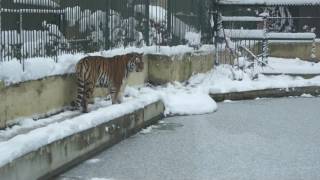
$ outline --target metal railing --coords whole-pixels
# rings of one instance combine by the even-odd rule
[[[199,2],[203,0],[119,0],[115,1],[111,0],[75,0],[71,1],[67,0],[0,0],[0,62],[16,59],[23,63],[25,59],[36,57],[54,57],[57,61],[57,56],[68,53],[89,52],[104,50],[112,48],[127,46],[158,45],[174,45],[186,43],[186,32],[210,32],[210,30],[203,30],[209,26],[206,15],[203,9],[205,4]],[[213,37],[208,37],[206,41],[210,41]]]
[[[316,33],[316,29],[311,27],[298,25],[294,26],[296,28],[288,32],[280,32],[274,29],[274,25],[276,21],[280,21],[285,19],[289,19],[294,21],[299,20],[306,20],[304,19],[312,20],[314,22],[320,23],[320,18],[314,17],[268,17],[250,17],[246,16],[230,17],[226,17],[220,16],[221,29],[218,35],[220,40],[217,44],[217,51],[216,58],[220,63],[233,64],[241,54],[242,47],[245,47],[258,57],[261,57],[263,60],[267,58],[269,53],[269,43],[272,42],[310,43],[312,47],[310,51],[310,59],[315,58],[315,40],[317,37]],[[243,27],[255,27],[252,29],[243,29]],[[229,39],[229,42],[225,42]]]

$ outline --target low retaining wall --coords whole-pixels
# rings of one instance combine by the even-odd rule
[[[272,57],[291,58],[298,58],[306,60],[310,60],[311,58],[312,42],[299,43],[297,42],[286,42],[288,43],[282,42],[270,42],[269,45],[269,55]],[[316,54],[315,52],[316,57],[316,61],[320,61],[320,43],[316,43]]]
[[[226,100],[246,100],[260,98],[272,98],[283,97],[296,96],[300,96],[303,94],[309,94],[315,96],[316,96],[320,95],[320,87],[318,86],[306,86],[308,87],[303,87],[283,88],[278,88],[270,89],[256,90],[248,91],[236,92],[224,93],[210,94],[210,95],[215,101],[220,102]]]
[[[183,81],[187,80],[195,73],[203,73],[208,71],[213,68],[214,60],[214,53],[205,53],[199,52],[193,54],[189,53],[182,55],[171,56],[161,55],[148,55],[149,63],[149,82],[157,85],[175,81]]]
[[[49,112],[54,112],[60,110],[65,106],[68,106],[75,99],[76,93],[76,80],[74,75],[61,75],[44,78],[44,79],[29,81],[6,87],[2,87],[0,82],[0,129],[5,127],[15,122],[17,118],[26,117],[31,117],[36,114],[43,115]],[[206,72],[212,68],[213,64],[212,54],[199,53],[194,55],[189,53],[179,56],[145,55],[143,59],[145,63],[144,71],[139,73],[133,73],[129,76],[128,83],[130,85],[141,85],[149,81],[159,84],[160,83],[165,83],[177,80],[180,81],[186,80],[194,73]],[[95,96],[106,96],[106,90],[102,88],[97,88],[95,92]]]
[[[138,109],[133,113],[125,115],[98,126],[49,144],[35,151],[25,155],[0,168],[0,179],[7,180],[30,180],[41,179],[46,180],[53,176],[65,171],[77,164],[103,150],[136,133],[146,126],[156,122],[162,117],[164,110],[164,106],[160,101],[147,106],[143,109]]]

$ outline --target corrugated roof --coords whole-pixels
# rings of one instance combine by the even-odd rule
[[[219,4],[228,5],[270,5],[270,6],[274,5],[278,5],[295,6],[299,6],[316,5],[320,5],[320,0],[219,0],[218,2]]]

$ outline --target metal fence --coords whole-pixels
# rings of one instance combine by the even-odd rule
[[[208,17],[206,17],[205,3],[199,3],[207,0],[95,0],[15,0],[0,0],[0,61],[7,61],[13,59],[17,59],[23,61],[28,58],[35,57],[56,57],[60,54],[82,52],[90,52],[125,46],[160,45],[173,45],[185,43],[185,37],[187,32],[201,32],[210,40],[208,33],[203,32],[211,32],[203,29],[208,28]]]
[[[315,41],[317,37],[316,28],[313,28],[312,24],[306,24],[302,26],[300,22],[307,20],[313,22],[320,23],[320,17],[263,17],[241,16],[228,16],[224,17],[220,13],[219,17],[220,29],[217,35],[218,39],[216,44],[217,48],[216,54],[216,58],[219,62],[218,63],[234,64],[236,59],[237,61],[240,56],[245,56],[241,50],[249,50],[258,57],[262,58],[263,62],[267,59],[269,52],[269,43],[277,42],[294,43],[309,43],[312,47],[310,51],[310,59],[316,58],[315,53],[316,46]],[[284,32],[279,31],[279,28],[275,28],[278,24],[287,22],[294,23],[294,28]]]

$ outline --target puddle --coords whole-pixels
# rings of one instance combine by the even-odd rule
[[[154,129],[168,131],[174,131],[178,128],[183,127],[183,125],[178,123],[174,123],[164,122],[163,121],[161,122],[154,127]]]

